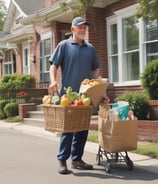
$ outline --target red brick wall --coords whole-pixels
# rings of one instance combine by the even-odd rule
[[[158,142],[158,121],[152,121],[144,120],[140,120],[138,126],[138,140],[149,141]]]
[[[102,76],[107,78],[108,77],[107,58],[106,38],[106,26],[105,21],[104,10],[99,8],[92,8],[94,9],[90,12],[89,13],[86,18],[90,22],[89,31],[89,39],[88,37],[89,42],[93,44],[96,50],[96,52],[100,62],[101,72],[101,74]]]
[[[28,111],[35,111],[36,109],[36,105],[33,103],[28,104],[30,103],[26,104],[19,104],[19,117],[22,122],[24,117],[25,118],[28,117]]]

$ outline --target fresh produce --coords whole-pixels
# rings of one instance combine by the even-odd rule
[[[59,95],[56,95],[52,96],[51,100],[51,104],[58,105],[60,104],[60,99]]]
[[[43,102],[43,104],[52,104],[56,105],[69,106],[69,105],[72,106],[87,106],[91,104],[91,101],[89,97],[87,97],[83,94],[82,94],[72,91],[72,88],[70,87],[66,88],[65,89],[65,94],[63,94],[60,98],[59,95],[55,95],[53,96],[49,95],[45,95],[42,100]]]
[[[84,79],[82,82],[82,84],[93,86],[99,85],[100,83],[100,81],[96,79],[91,79],[93,80],[88,79]]]
[[[83,100],[83,105],[88,106],[91,104],[91,101],[89,97],[85,97],[87,98],[83,98],[83,99],[82,102]]]
[[[45,95],[42,100],[43,104],[50,104],[51,102],[51,95]]]
[[[70,102],[68,98],[67,97],[63,97],[60,102],[60,105],[67,106],[71,103]]]
[[[71,90],[73,89],[70,87],[66,88],[65,89],[65,90],[67,97],[70,101],[74,101],[80,99],[80,94]]]

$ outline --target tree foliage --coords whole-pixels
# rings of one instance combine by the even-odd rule
[[[90,10],[93,5],[95,0],[78,0],[80,4],[79,9],[78,7],[78,12],[80,15],[84,15],[88,10]],[[67,3],[64,2],[60,4],[61,8],[63,12],[67,11],[69,8],[67,4]]]
[[[142,17],[146,19],[150,19],[152,20],[157,19],[158,21],[158,0],[137,0],[138,4],[139,2],[139,7],[137,13],[138,17]]]
[[[0,0],[0,31],[2,31],[3,26],[6,15],[7,11],[7,9],[5,5],[3,0]]]

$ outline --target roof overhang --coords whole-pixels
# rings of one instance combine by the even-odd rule
[[[18,43],[19,40],[20,42],[26,40],[27,40],[33,37],[35,33],[35,31],[32,25],[30,26],[24,26],[22,27],[17,30],[16,30],[2,38],[1,37],[1,42],[4,43]]]
[[[46,8],[41,9],[35,12],[34,14],[30,15],[22,20],[21,23],[25,25],[33,24],[36,25],[45,25],[52,21],[56,21],[60,22],[71,23],[72,20],[74,16],[78,14],[78,9],[80,5],[80,2],[77,0],[60,0]],[[103,8],[118,1],[119,0],[95,0],[93,7]],[[61,3],[65,2],[68,6],[68,10],[65,12],[61,9]]]

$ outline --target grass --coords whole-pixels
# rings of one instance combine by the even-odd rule
[[[144,155],[149,156],[153,158],[157,158],[158,160],[158,143],[146,142],[142,144],[140,143],[138,143],[138,147],[137,150],[133,151],[132,152]]]
[[[4,120],[9,123],[13,123],[20,122],[20,120],[18,116],[14,116],[16,117],[9,117]]]
[[[134,153],[135,153],[148,156],[152,158],[157,158],[158,160],[158,143],[148,142],[143,141],[139,141],[138,143],[137,150],[131,151]],[[96,131],[89,131],[88,137],[88,141],[98,143],[98,132]]]

